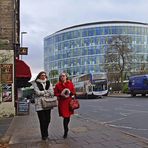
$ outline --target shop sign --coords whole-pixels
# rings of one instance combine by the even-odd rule
[[[1,72],[1,83],[3,84],[6,83],[4,84],[9,84],[13,83],[13,64],[0,64]]]

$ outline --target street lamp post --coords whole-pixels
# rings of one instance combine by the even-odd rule
[[[22,48],[23,46],[23,35],[28,33],[26,32],[21,32],[21,44],[20,44]],[[21,58],[22,60],[22,56],[21,54]]]
[[[21,47],[23,47],[23,35],[28,33],[26,32],[21,32]]]

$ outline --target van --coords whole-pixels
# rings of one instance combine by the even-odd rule
[[[146,96],[147,93],[148,95],[148,74],[144,74],[146,75],[141,75],[131,76],[129,77],[128,90],[129,94],[131,94],[131,96],[136,96],[137,94],[141,94],[142,96]]]

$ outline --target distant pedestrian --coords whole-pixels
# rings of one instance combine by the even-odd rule
[[[54,93],[52,85],[48,79],[47,80],[47,76],[45,72],[43,71],[41,71],[37,76],[34,83],[33,83],[35,94],[35,108],[37,112],[38,117],[40,125],[40,129],[42,138],[42,140],[46,140],[48,137],[48,129],[51,118],[51,108],[45,109],[42,108],[41,99],[43,96],[47,96],[54,95]]]
[[[63,122],[64,132],[63,138],[67,138],[69,127],[68,127],[70,120],[70,116],[75,112],[71,110],[70,109],[69,104],[71,100],[73,95],[75,95],[75,89],[73,84],[69,79],[68,81],[68,77],[66,73],[64,72],[62,72],[59,77],[59,81],[55,86],[54,91],[54,95],[57,96],[58,102],[59,117],[60,116],[64,117],[63,118]]]

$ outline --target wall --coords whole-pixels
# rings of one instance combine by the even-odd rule
[[[15,15],[16,11],[15,4],[16,4],[16,0],[0,0],[0,65],[4,65],[2,64],[8,65],[12,65],[12,71],[7,71],[7,68],[6,71],[7,72],[9,73],[5,75],[5,79],[4,77],[4,73],[2,76],[3,69],[2,71],[2,66],[0,66],[0,108],[0,117],[5,116],[12,116],[15,114],[14,99],[14,61],[15,45],[17,42],[16,40],[18,36],[16,25],[16,19]],[[11,98],[5,97],[5,94],[11,95]],[[13,81],[12,82],[10,81],[8,82],[9,79]],[[11,85],[11,89],[6,87],[10,87]]]

